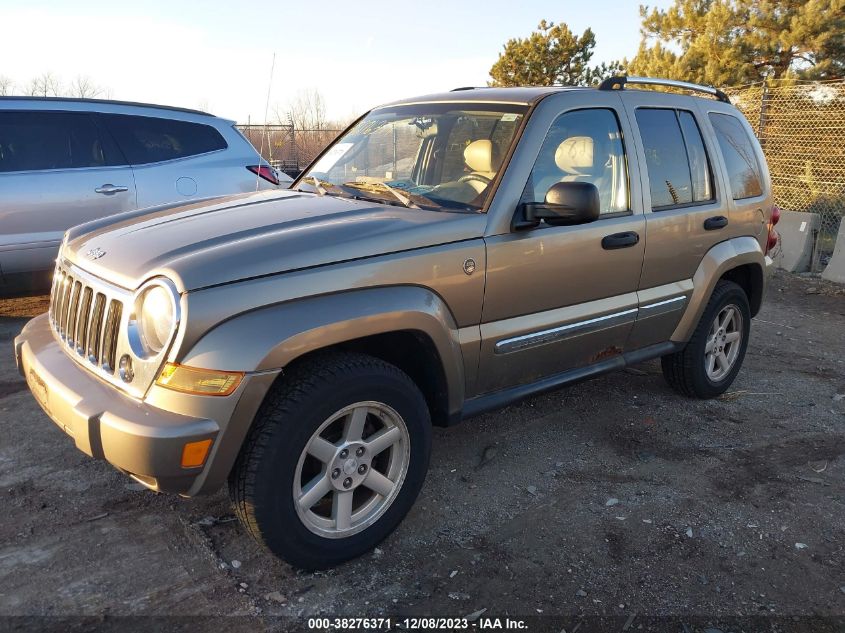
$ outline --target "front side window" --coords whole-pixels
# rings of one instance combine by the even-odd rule
[[[0,111],[0,172],[32,171],[96,167],[116,164],[120,162],[109,147],[105,147],[98,130],[90,115],[86,113],[37,111]]]
[[[221,135],[214,127],[202,124],[155,117],[113,114],[100,114],[99,116],[114,137],[130,164],[141,165],[197,155],[226,148],[227,144]]]
[[[493,183],[512,144],[527,109],[525,106],[477,103],[455,104],[432,103],[384,108],[372,111],[337,140],[309,168],[295,186],[310,191],[320,189],[331,195],[372,200],[382,203],[436,210],[481,211],[493,192]]]
[[[615,113],[608,109],[586,109],[564,113],[554,121],[545,139],[522,197],[523,202],[543,203],[550,187],[559,182],[589,182],[597,187],[600,200],[600,213],[605,214],[629,211],[627,164],[620,126]]]
[[[762,195],[762,190],[760,168],[756,158],[753,144],[742,124],[735,116],[710,112],[709,116],[727,167],[733,199],[738,200]]]
[[[713,200],[710,168],[700,131],[692,114],[688,111],[669,109],[639,108],[635,113],[644,149],[649,180],[652,208],[657,210]]]

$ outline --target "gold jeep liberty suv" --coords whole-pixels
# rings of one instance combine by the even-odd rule
[[[397,527],[423,486],[429,460],[432,425],[449,425],[526,397],[659,356],[667,382],[685,397],[711,398],[727,390],[742,366],[752,318],[761,307],[778,217],[764,156],[746,120],[718,89],[672,81],[627,77],[608,80],[596,89],[553,87],[463,89],[386,104],[357,119],[287,190],[253,193],[135,211],[69,229],[57,258],[49,313],[31,320],[14,342],[18,366],[45,412],[86,454],[102,459],[152,489],[189,496],[213,492],[225,483],[245,529],[271,552],[302,568],[329,567],[368,551]],[[629,84],[672,86],[684,94],[625,88]]]

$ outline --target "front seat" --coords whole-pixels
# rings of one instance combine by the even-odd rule
[[[456,181],[447,182],[435,188],[438,196],[445,199],[468,204],[476,200],[487,188],[495,177],[500,160],[496,146],[489,140],[481,139],[470,143],[465,147],[463,155],[465,164],[472,172],[462,176]]]
[[[482,139],[471,142],[464,150],[464,162],[472,172],[462,177],[458,181],[469,184],[474,190],[476,195],[482,193],[492,181],[496,174],[500,160],[496,148],[490,140]]]
[[[543,202],[550,187],[558,182],[574,182],[578,181],[595,183],[598,187],[598,175],[595,163],[594,141],[592,137],[586,136],[572,136],[561,142],[555,151],[554,162],[559,171],[558,173],[545,176],[537,181],[534,187],[535,202]],[[598,167],[603,171],[603,164]]]

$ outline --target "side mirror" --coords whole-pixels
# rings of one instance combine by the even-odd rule
[[[576,225],[592,222],[598,219],[600,214],[600,200],[598,190],[594,184],[585,182],[560,182],[553,185],[546,194],[545,202],[541,204],[533,203],[523,203],[522,208],[523,221],[514,222],[514,228],[519,229],[536,227],[542,221],[554,226]]]

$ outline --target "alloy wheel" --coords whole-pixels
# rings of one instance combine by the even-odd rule
[[[704,359],[707,376],[712,382],[718,382],[726,377],[730,372],[735,364],[740,352],[743,327],[742,315],[738,307],[732,304],[728,304],[717,314],[711,325],[706,342]]]
[[[297,513],[305,526],[312,532],[326,538],[343,538],[358,533],[374,523],[392,504],[401,488],[408,469],[410,452],[410,437],[405,422],[397,412],[386,404],[374,401],[354,403],[335,413],[319,426],[306,445],[297,464],[293,487],[293,497]]]

